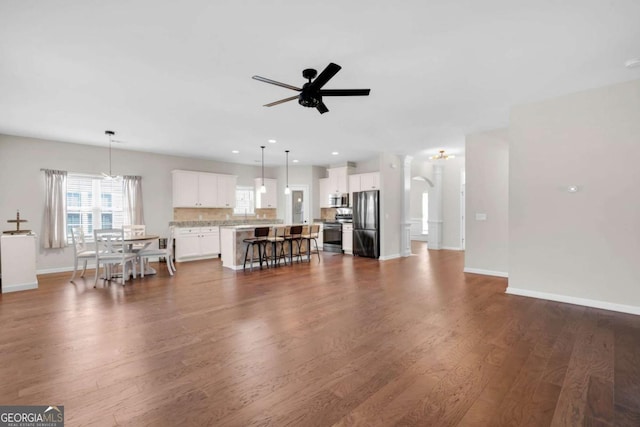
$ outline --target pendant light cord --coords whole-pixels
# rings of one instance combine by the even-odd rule
[[[264,187],[264,152],[265,146],[261,146],[262,152],[262,187]]]

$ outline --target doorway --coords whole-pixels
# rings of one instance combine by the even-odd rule
[[[304,195],[303,191],[296,190],[291,192],[292,202],[292,223],[297,224],[304,223]]]
[[[310,216],[309,201],[309,190],[307,185],[290,185],[291,192],[286,197],[285,220],[286,224],[306,224],[310,222],[309,214]]]

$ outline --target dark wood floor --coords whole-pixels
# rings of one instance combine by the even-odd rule
[[[374,425],[450,426],[578,426],[640,426],[640,317],[504,294],[506,279],[462,273],[463,252],[427,250],[423,244],[414,244],[416,256],[383,262],[324,253],[321,262],[247,273],[224,270],[218,260],[179,264],[176,276],[170,278],[163,267],[157,276],[94,289],[91,276],[69,284],[69,273],[40,276],[39,290],[2,295],[0,302],[0,404],[64,405],[67,425],[326,426]]]

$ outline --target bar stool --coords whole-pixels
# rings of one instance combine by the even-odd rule
[[[318,256],[319,263],[320,261],[320,255],[317,240],[319,236],[319,224],[313,224],[309,226],[309,227],[307,232],[302,234],[302,239],[307,240],[307,254],[310,261],[311,254],[316,253]],[[311,241],[315,242],[315,250],[312,250]]]
[[[301,261],[301,249],[302,235],[303,225],[293,225],[289,227],[289,232],[285,236],[285,241],[289,243],[289,253],[290,263],[293,264],[293,242],[296,242],[297,248],[297,256],[299,261]]]
[[[262,269],[262,262],[265,261],[268,268],[268,260],[266,252],[266,247],[269,242],[267,238],[269,234],[270,227],[257,227],[254,231],[254,237],[243,239],[243,243],[247,244],[245,252],[243,267],[244,272],[246,268],[246,263],[250,247],[251,248],[250,269],[251,272],[253,269],[253,262],[255,247],[257,244],[260,264],[260,269]]]
[[[286,226],[274,226],[270,235],[266,238],[271,244],[272,249],[271,253],[272,265],[275,267],[279,265],[281,259],[283,259],[285,263],[285,267],[287,265],[285,249],[284,248]],[[278,243],[280,246],[280,251],[278,251]]]

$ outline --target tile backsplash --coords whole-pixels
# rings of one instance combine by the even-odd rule
[[[173,221],[201,221],[224,220],[236,218],[244,218],[244,215],[238,215],[234,217],[233,210],[232,208],[173,208]],[[276,213],[276,209],[256,209],[254,215],[247,215],[247,218],[252,219],[277,219]]]

